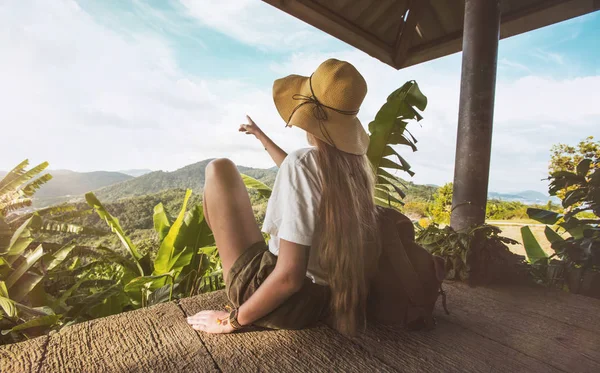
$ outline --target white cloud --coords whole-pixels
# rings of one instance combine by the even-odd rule
[[[529,73],[530,75],[531,71],[532,70],[528,67],[522,64],[513,61],[506,58],[500,58],[498,61],[498,69],[509,69],[515,71]]]
[[[228,155],[239,161],[255,158],[254,153],[262,148],[236,132],[237,126],[245,116],[233,107],[243,102],[254,107],[256,115],[271,110],[271,116],[276,115],[269,100],[258,101],[261,96],[252,94],[253,88],[233,82],[215,81],[209,77],[194,77],[181,72],[172,51],[165,40],[154,34],[116,32],[100,24],[73,1],[65,0],[51,2],[41,1],[13,2],[0,5],[0,82],[0,99],[3,109],[0,113],[3,137],[14,141],[3,143],[0,169],[8,169],[25,158],[32,158],[32,162],[47,160],[55,167],[82,170],[134,168],[172,169],[210,157]]]
[[[559,65],[563,65],[565,64],[565,60],[564,56],[558,53],[550,52],[537,48],[532,53],[532,55],[546,62],[551,62]]]
[[[294,50],[310,46],[314,49],[323,44],[330,42],[335,39],[327,35],[283,12],[261,1],[255,0],[237,0],[233,1],[211,0],[196,1],[192,0],[179,0],[188,10],[190,15],[203,24],[246,44],[273,50]]]

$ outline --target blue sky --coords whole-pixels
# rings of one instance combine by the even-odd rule
[[[457,54],[398,71],[258,0],[101,1],[93,0],[10,0],[0,3],[0,99],[3,103],[0,120],[5,138],[0,165],[5,171],[26,157],[33,162],[48,160],[52,168],[82,171],[140,168],[172,170],[210,157],[228,157],[246,166],[271,167],[272,163],[258,142],[236,131],[247,113],[286,151],[307,145],[300,129],[285,129],[271,101],[272,80],[292,73],[309,74],[326,58],[334,57],[352,62],[366,78],[370,90],[359,115],[365,126],[371,120],[389,93],[408,80],[415,79],[430,100],[422,122],[412,125],[412,132],[418,139],[419,152],[413,153],[402,147],[398,149],[413,166],[415,183],[442,184],[452,180],[456,136],[461,56]],[[574,144],[590,134],[600,138],[600,13],[592,14],[501,41],[500,45],[490,191],[509,192],[531,189],[546,192],[545,178],[551,144],[561,142]]]

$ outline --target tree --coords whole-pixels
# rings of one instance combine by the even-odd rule
[[[573,146],[561,143],[552,146],[551,151],[551,157],[548,169],[550,177],[558,172],[565,171],[575,173],[577,172],[577,166],[584,158],[593,159],[600,159],[600,141],[594,141],[594,136],[590,136],[579,142],[576,146]],[[561,200],[565,198],[566,193],[570,190],[567,186],[564,190],[559,190],[556,194]],[[588,175],[598,166],[593,164],[588,171]]]
[[[430,207],[429,211],[433,218],[434,222],[438,223],[449,224],[452,202],[453,183],[448,183],[443,186],[438,189],[438,190],[434,195],[434,200]]]

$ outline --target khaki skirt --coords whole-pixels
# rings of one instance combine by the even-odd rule
[[[329,287],[316,284],[306,277],[302,288],[269,314],[254,322],[253,325],[275,329],[300,329],[311,325],[327,317],[327,312],[329,300]],[[252,245],[235,261],[230,270],[226,283],[226,292],[231,303],[237,308],[244,303],[259,287],[274,269],[278,258],[269,251],[265,242],[261,241]]]

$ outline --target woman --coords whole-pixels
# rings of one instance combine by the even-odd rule
[[[330,59],[321,64],[310,77],[292,75],[275,81],[273,89],[275,106],[288,127],[295,126],[306,131],[310,147],[287,154],[265,135],[251,119],[240,127],[240,131],[254,135],[260,141],[279,168],[262,229],[271,236],[267,247],[256,223],[246,189],[234,164],[226,159],[216,159],[207,166],[204,193],[204,207],[206,219],[213,232],[222,262],[227,294],[234,307],[233,311],[202,311],[188,318],[188,322],[194,329],[212,333],[228,333],[250,325],[281,329],[298,329],[323,319],[343,333],[354,334],[364,327],[369,278],[377,257],[378,245],[376,241],[376,211],[374,201],[374,175],[366,155],[369,138],[356,116],[367,91],[365,80],[353,66],[346,62]]]

